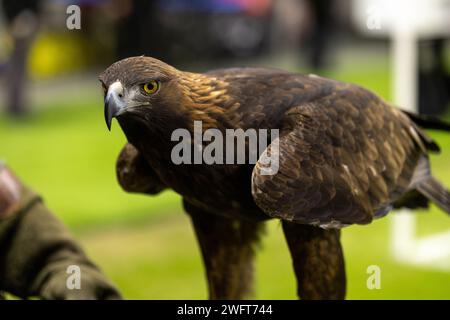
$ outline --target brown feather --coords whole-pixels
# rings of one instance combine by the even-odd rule
[[[406,194],[414,190],[411,182],[419,161],[438,146],[408,116],[368,91],[357,86],[314,76],[294,74],[274,69],[250,68],[222,69],[201,74],[181,71],[153,58],[140,57],[122,60],[108,68],[100,79],[106,87],[118,79],[127,87],[153,78],[161,81],[161,91],[150,99],[151,107],[143,107],[132,114],[125,113],[118,120],[128,139],[140,152],[163,185],[178,192],[188,201],[207,211],[218,211],[225,216],[259,220],[271,217],[328,227],[337,227],[354,223],[367,224],[374,218],[384,216]],[[174,144],[170,139],[171,132],[179,127],[192,131],[194,121],[203,121],[203,129],[216,128],[224,132],[227,128],[254,129],[280,129],[280,168],[278,174],[271,176],[260,176],[260,165],[174,165],[170,159],[170,152]]]

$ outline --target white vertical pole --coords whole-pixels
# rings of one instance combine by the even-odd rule
[[[418,57],[417,50],[417,44],[415,34],[411,27],[399,22],[393,33],[391,49],[391,56],[393,60],[392,72],[394,100],[395,104],[406,110],[417,112],[417,61]],[[392,250],[394,257],[400,260],[409,260],[414,259],[416,246],[415,242],[416,218],[409,210],[403,209],[392,216],[391,224]]]
[[[402,108],[413,112],[417,112],[417,59],[418,59],[416,38],[413,31],[406,28],[398,28],[394,31],[392,42],[393,72],[392,76],[393,80],[393,84],[394,100],[396,104]]]

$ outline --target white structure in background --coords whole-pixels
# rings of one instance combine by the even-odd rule
[[[394,100],[395,104],[411,111],[417,111],[417,61],[418,57],[417,50],[417,40],[421,39],[450,36],[450,0],[354,0],[352,7],[353,19],[361,32],[369,36],[389,37],[391,41],[391,51]],[[391,216],[392,230],[392,252],[399,261],[417,265],[424,265],[445,270],[450,270],[450,231],[419,238],[416,237],[416,216],[404,210]]]

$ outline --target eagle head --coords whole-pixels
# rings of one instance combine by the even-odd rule
[[[112,118],[117,118],[122,128],[126,132],[126,127],[135,126],[140,124],[160,131],[166,128],[184,127],[188,128],[196,120],[203,120],[206,124],[214,122],[222,111],[223,100],[227,98],[224,82],[208,75],[181,71],[155,58],[141,56],[128,58],[117,62],[108,67],[99,77],[103,87],[105,96],[104,114],[106,123],[110,131]]]
[[[176,69],[156,59],[142,56],[140,57],[133,57],[118,61],[110,66],[99,76],[105,93],[105,120],[108,128],[110,131],[112,119],[123,117],[127,118],[144,119],[148,118],[153,113],[153,117],[158,113],[163,113],[168,111],[167,109],[174,105],[178,91],[177,84],[180,72]]]

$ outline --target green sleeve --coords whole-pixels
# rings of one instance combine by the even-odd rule
[[[120,298],[120,295],[95,265],[88,259],[83,251],[62,223],[44,205],[41,198],[26,187],[22,187],[20,198],[16,211],[6,217],[0,218],[0,291],[8,292],[22,298],[36,296],[46,299],[95,299]],[[68,268],[74,265],[79,269],[81,287],[69,289],[66,283],[69,276]]]

